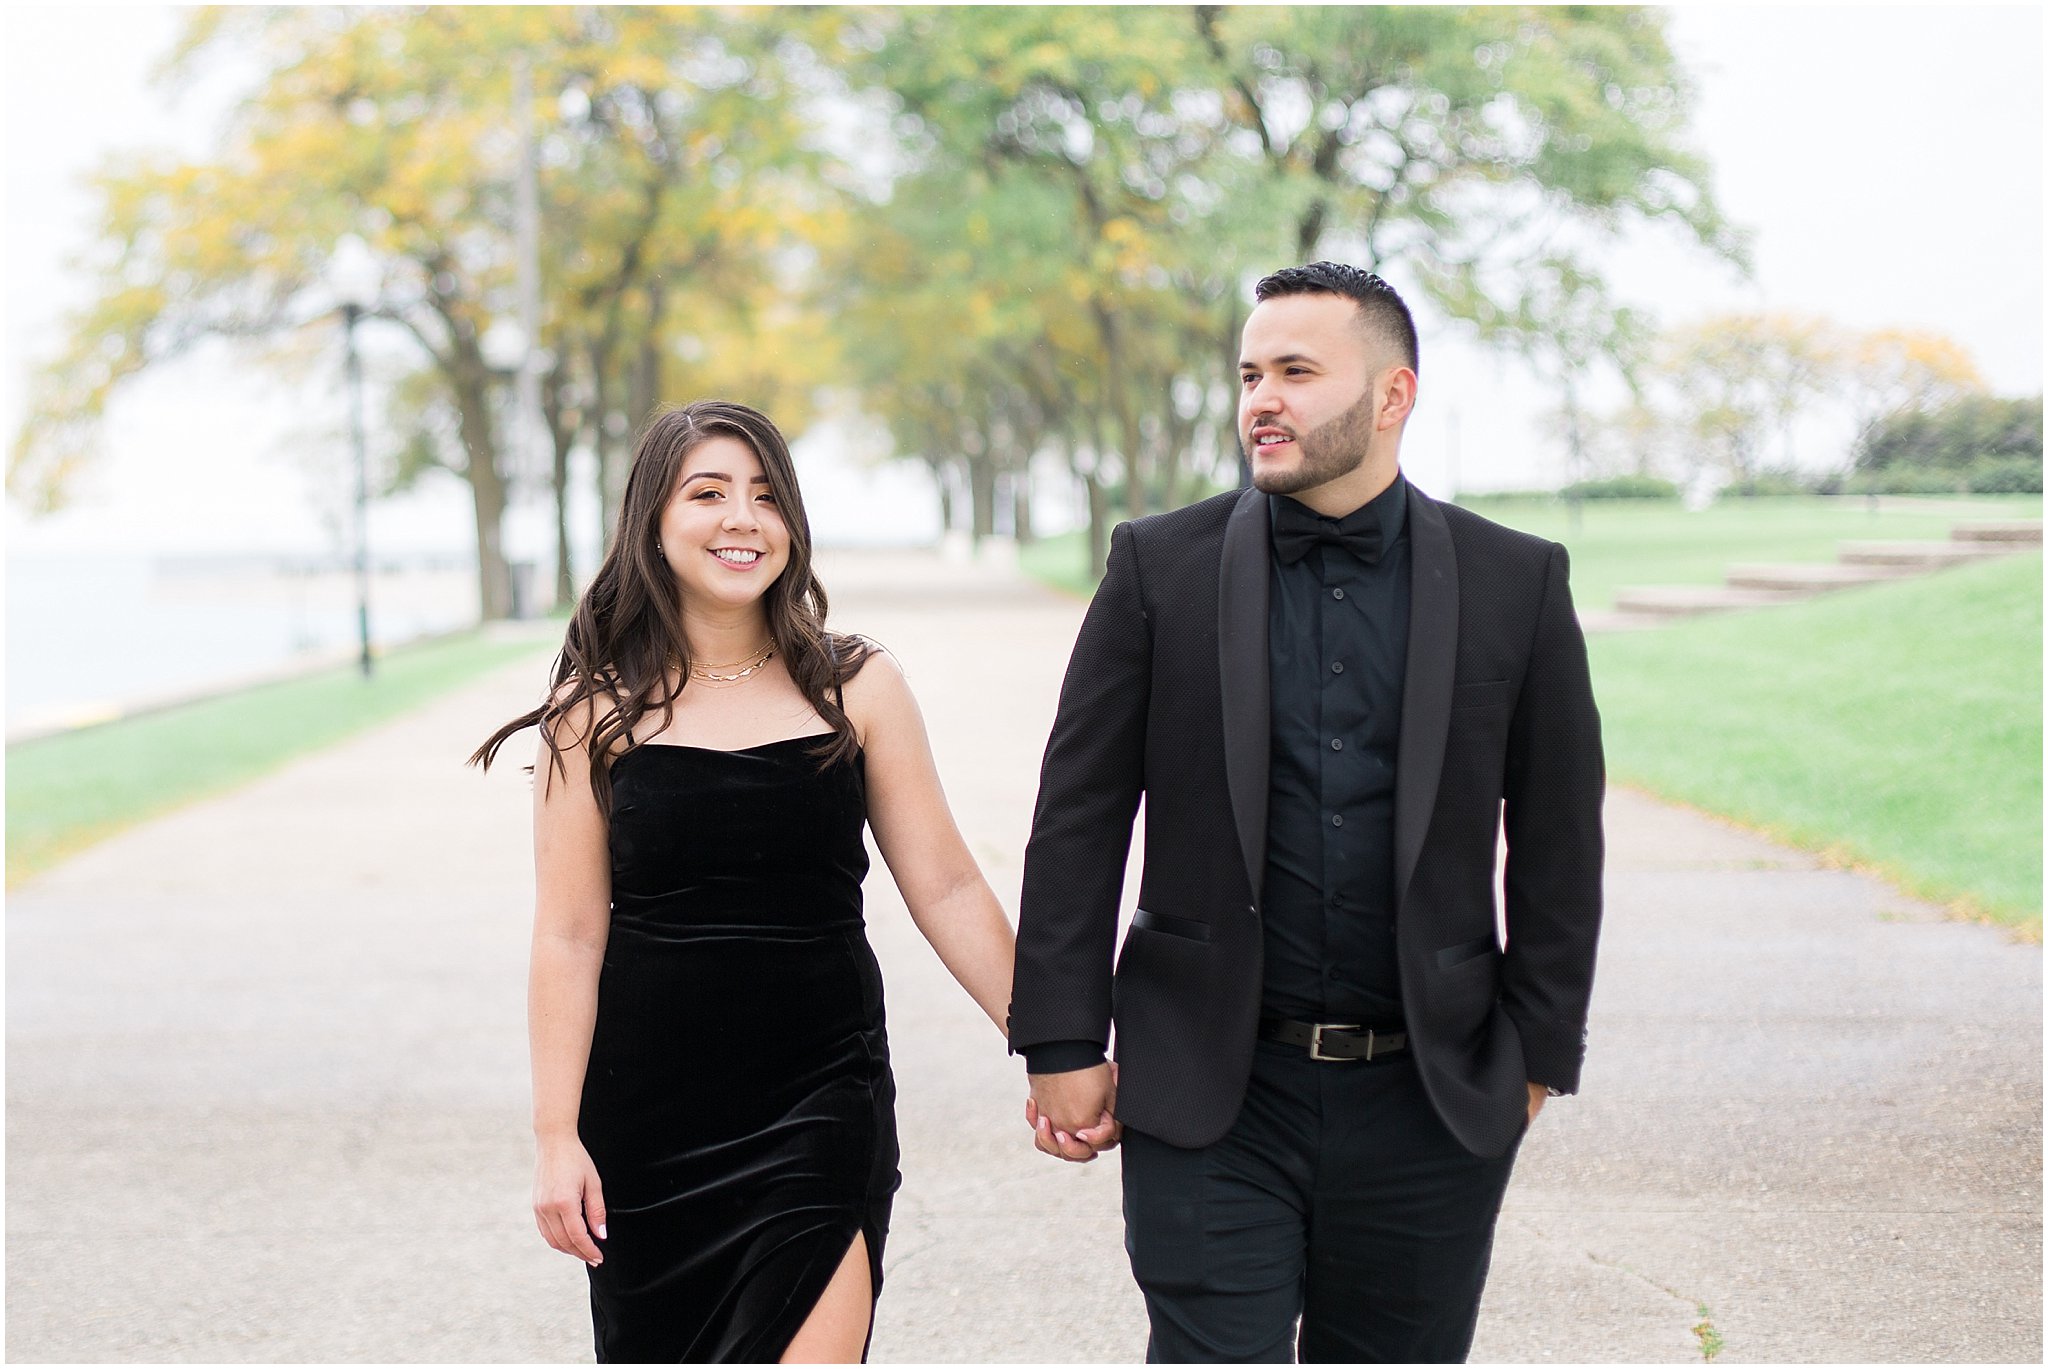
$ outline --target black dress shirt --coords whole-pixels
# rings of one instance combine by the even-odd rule
[[[1370,563],[1336,544],[1322,544],[1291,564],[1274,556],[1269,603],[1271,766],[1263,898],[1265,1014],[1305,1021],[1394,1026],[1402,1021],[1393,914],[1393,825],[1395,780],[1408,636],[1411,570],[1405,478],[1398,476],[1384,492],[1342,520],[1318,520],[1341,534],[1377,526],[1380,554]]]

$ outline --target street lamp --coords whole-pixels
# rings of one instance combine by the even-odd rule
[[[505,477],[509,506],[544,479],[539,468],[540,435],[534,422],[536,405],[530,406],[524,401],[536,374],[536,352],[531,335],[518,321],[502,316],[494,320],[477,339],[485,366],[495,375],[515,382],[513,401],[508,410],[502,449],[505,459],[500,468]],[[509,616],[516,619],[528,617],[534,607],[534,562],[515,557],[507,544],[504,557],[509,591]]]
[[[367,526],[368,492],[367,461],[362,409],[362,378],[355,331],[363,314],[376,298],[379,271],[370,251],[360,238],[350,233],[338,242],[329,267],[329,284],[338,299],[344,323],[346,368],[355,476],[355,542],[354,551],[360,670],[366,680],[373,672],[369,612],[369,568]]]

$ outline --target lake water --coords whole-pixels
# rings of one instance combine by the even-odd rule
[[[321,660],[353,647],[357,633],[354,581],[346,569],[309,567],[270,557],[213,559],[32,553],[7,558],[5,719],[8,732],[105,715],[135,704]],[[476,622],[475,571],[462,563],[426,563],[382,569],[371,578],[371,638],[382,647]]]

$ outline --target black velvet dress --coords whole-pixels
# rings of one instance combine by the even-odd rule
[[[898,1158],[879,969],[863,932],[861,882],[866,872],[864,772],[860,756],[819,771],[814,736],[730,751],[647,743],[616,759],[611,772],[612,913],[578,1128],[598,1172],[608,1216],[603,1265],[589,1271],[597,1359],[634,1362],[776,1362],[807,1317],[858,1234],[864,1234],[876,1294]]]

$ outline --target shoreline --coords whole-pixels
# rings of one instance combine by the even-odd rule
[[[7,727],[4,742],[8,748],[143,717],[260,688],[295,681],[354,664],[360,656],[357,646],[307,652],[279,665],[242,673],[201,684],[145,693],[123,699],[52,710]],[[532,630],[555,621],[549,618],[475,623],[371,644],[373,661],[384,659],[393,652],[429,645],[477,633],[501,640],[514,640],[531,635],[538,641],[542,635]]]

